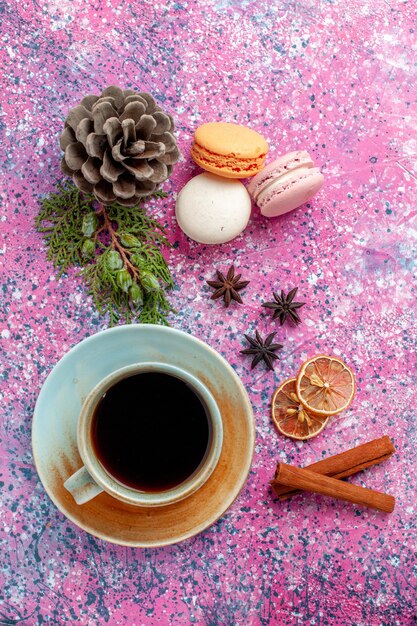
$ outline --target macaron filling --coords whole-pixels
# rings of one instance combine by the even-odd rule
[[[300,165],[300,166],[285,173],[278,177],[275,175],[271,175],[267,181],[266,180],[256,196],[256,201],[262,202],[270,195],[272,191],[277,191],[279,187],[289,188],[284,184],[289,182],[293,183],[305,178],[311,174],[315,174],[320,172],[319,168],[315,168],[310,165]]]
[[[228,155],[220,155],[210,151],[194,141],[192,148],[192,155],[195,161],[213,168],[221,170],[226,169],[232,171],[246,173],[257,172],[263,164],[266,157],[266,153],[255,157],[248,158],[242,157],[232,153]]]

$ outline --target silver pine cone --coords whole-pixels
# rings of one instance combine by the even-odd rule
[[[173,164],[178,161],[180,154],[173,133],[174,125],[172,117],[161,109],[150,94],[121,89],[115,86],[110,86],[103,91],[100,96],[88,95],[75,107],[69,111],[60,140],[60,145],[65,154],[61,163],[62,171],[72,178],[77,187],[84,192],[93,194],[98,201],[106,205],[113,203],[131,207],[137,205],[141,198],[152,193],[170,176]]]

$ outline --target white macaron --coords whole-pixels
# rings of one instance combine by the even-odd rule
[[[209,173],[203,173],[192,178],[183,188],[178,196],[176,204],[176,216],[178,224],[185,234],[195,241],[206,244],[220,244],[231,240],[238,236],[247,226],[251,211],[251,199],[244,185],[240,181],[222,177]]]

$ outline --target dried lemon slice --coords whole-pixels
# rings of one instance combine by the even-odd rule
[[[355,384],[353,372],[339,358],[323,355],[318,355],[304,363],[299,372],[296,382],[296,393],[301,403],[309,410],[319,415],[326,416],[334,415],[346,409],[352,401],[355,393]]]
[[[275,392],[272,399],[272,418],[276,426],[280,433],[294,439],[301,440],[309,439],[319,434],[327,424],[328,418],[314,414],[300,403],[299,399],[296,392],[296,378],[291,378],[283,383]]]

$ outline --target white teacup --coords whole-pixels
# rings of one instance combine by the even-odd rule
[[[220,456],[223,438],[223,431],[221,415],[213,396],[204,384],[191,374],[171,364],[151,362],[145,362],[131,365],[117,370],[98,383],[89,394],[82,407],[78,422],[77,435],[79,453],[84,463],[82,467],[65,481],[64,486],[72,495],[77,503],[82,505],[104,491],[118,500],[137,506],[163,506],[182,500],[198,490],[209,478],[216,466]],[[175,487],[162,491],[141,491],[125,485],[110,474],[97,457],[92,440],[92,423],[96,407],[103,395],[117,383],[130,376],[148,372],[168,374],[185,382],[200,399],[205,407],[209,426],[209,439],[205,455],[197,469],[186,479]]]

